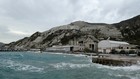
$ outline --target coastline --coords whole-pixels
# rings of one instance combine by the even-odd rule
[[[136,56],[137,57],[128,56],[116,55],[110,54],[106,56],[104,55],[96,57],[94,57],[92,58],[92,62],[95,63],[104,65],[115,66],[129,66],[133,65],[138,64],[139,60],[140,62],[140,57]]]
[[[118,54],[102,54],[92,53],[78,52],[60,52],[54,51],[56,52],[41,51],[27,51],[23,50],[25,51],[21,50],[15,50],[17,51],[13,50],[7,50],[5,51],[0,51],[1,52],[27,52],[38,53],[42,53],[57,54],[62,54],[71,55],[75,55],[79,56],[80,55],[81,56],[90,57],[92,61],[92,63],[100,64],[104,65],[113,66],[129,66],[133,65],[138,64],[139,61],[140,63],[140,57],[138,56],[136,56],[132,57],[134,56],[129,56]]]

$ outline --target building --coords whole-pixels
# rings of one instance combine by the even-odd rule
[[[119,51],[123,50],[127,52],[131,51],[138,52],[138,47],[137,49],[138,45],[133,45],[127,44],[129,45],[121,45],[115,49],[116,51],[121,52]]]
[[[80,46],[84,46],[83,51],[85,49],[89,49],[89,50],[97,52],[98,46],[97,48],[98,42],[96,41],[94,41],[90,39],[86,39],[88,40],[80,41],[79,40],[79,44]]]
[[[79,38],[81,39],[76,39],[76,38],[70,41],[69,40],[69,45],[78,46],[79,46],[80,50],[81,51],[85,51],[83,50],[87,49],[91,51],[97,52],[98,50],[97,51],[98,47],[98,41],[95,37],[89,35],[89,36]]]
[[[117,41],[107,40],[103,40],[99,42],[98,45],[98,52],[106,53],[110,53],[112,50],[113,49],[118,49],[122,46],[127,46],[130,44],[126,42]],[[128,47],[124,48],[126,49]]]
[[[71,45],[65,45],[63,46],[53,46],[49,48],[46,48],[46,51],[55,52],[73,52],[82,51],[84,50],[81,50],[85,48],[83,46]]]

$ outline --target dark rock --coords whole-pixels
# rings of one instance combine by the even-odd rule
[[[124,38],[123,40],[128,41],[130,43],[131,43],[135,44],[140,45],[140,15],[139,15],[135,17],[121,22],[119,23],[114,24],[116,27],[117,28],[121,31],[122,35]]]

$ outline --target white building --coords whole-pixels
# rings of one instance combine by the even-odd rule
[[[107,40],[103,40],[99,42],[98,45],[98,52],[106,53],[110,53],[112,49],[118,48],[119,47],[123,45],[128,45],[130,44],[126,42],[116,41]]]
[[[53,46],[54,47],[46,48],[46,51],[53,51],[53,52],[74,52],[74,51],[80,51],[81,50],[82,51],[82,49],[84,49],[84,47],[83,46],[77,46],[77,45]],[[81,48],[83,48],[81,49]]]
[[[130,45],[122,45],[115,49],[116,51],[121,52],[119,51],[123,50],[127,52],[131,51],[138,52],[138,45],[132,45],[128,44]]]

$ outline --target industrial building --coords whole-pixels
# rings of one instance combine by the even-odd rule
[[[120,49],[123,50],[119,47],[129,45],[129,43],[120,41],[116,41],[108,40],[103,40],[99,42],[98,45],[98,52],[106,53],[110,53],[112,50],[113,49]],[[127,47],[126,48],[127,50]]]

